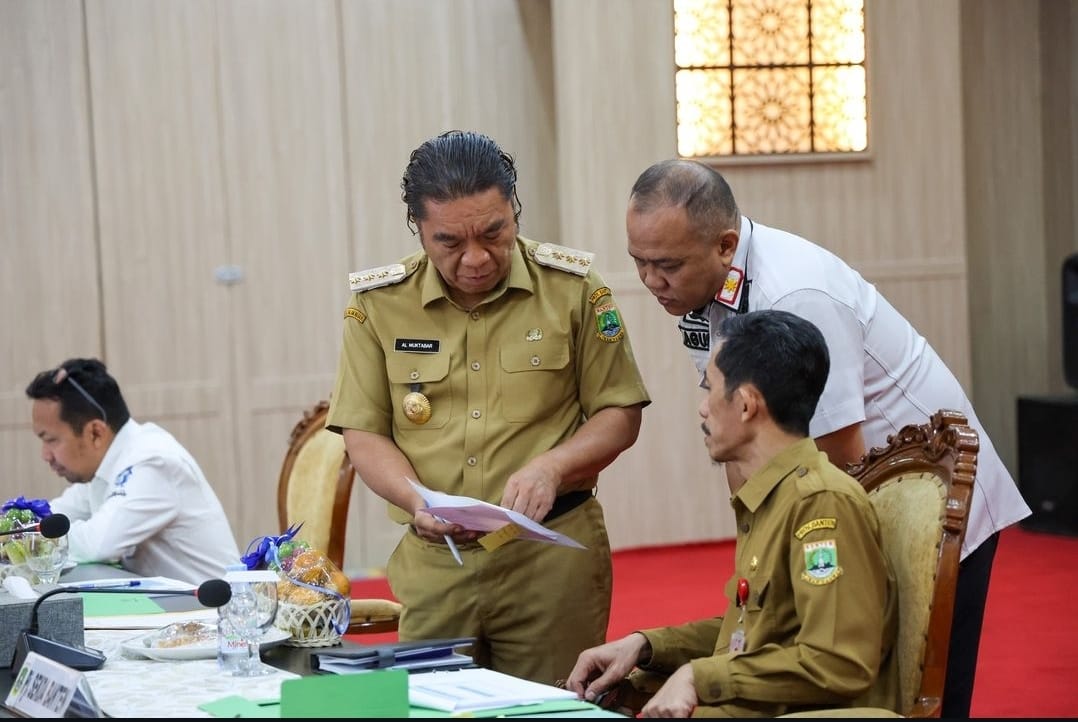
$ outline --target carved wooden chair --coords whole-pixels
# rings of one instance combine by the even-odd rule
[[[324,429],[329,403],[323,400],[304,413],[303,418],[293,428],[279,477],[277,505],[280,526],[283,531],[293,524],[303,524],[296,538],[306,540],[313,547],[324,551],[330,560],[343,570],[343,565],[349,504],[356,473],[348,459],[342,435]],[[397,631],[402,605],[391,599],[352,599],[351,604],[351,621],[346,634],[380,633]]]
[[[846,470],[863,484],[879,518],[885,553],[894,568],[899,596],[899,631],[893,654],[897,655],[899,698],[896,709],[877,707],[853,707],[789,713],[783,717],[940,717],[961,546],[965,535],[979,446],[978,435],[959,411],[940,410],[925,424],[905,426],[889,438],[886,447],[872,449]],[[605,697],[602,706],[635,716],[664,680],[656,674],[636,670]],[[887,698],[894,695],[884,688],[894,680],[883,680],[866,698]]]
[[[962,413],[946,409],[935,412],[927,424],[906,426],[888,438],[887,447],[871,449],[859,462],[848,466],[847,471],[864,485],[880,520],[884,549],[894,569],[899,593],[899,628],[896,646],[900,692],[898,717],[940,717],[961,549],[966,531],[979,450],[979,437]],[[860,709],[851,711],[853,716],[868,716],[880,710]]]

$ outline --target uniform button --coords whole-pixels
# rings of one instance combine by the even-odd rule
[[[797,475],[800,477],[804,477],[808,472],[808,471],[806,467],[799,467],[797,471]]]
[[[473,361],[471,365],[472,370],[475,371],[479,371],[481,367],[481,363],[477,361]]]
[[[413,260],[410,264],[410,268],[411,270],[415,270],[416,269],[418,265],[418,261],[417,260]]]
[[[740,528],[741,532],[746,534],[749,532],[750,526],[748,523],[743,523]]]
[[[477,461],[476,457],[472,456],[471,456],[466,459],[467,466],[476,466],[477,462]]]
[[[530,360],[531,365],[534,366],[539,366],[541,362],[541,360],[539,356],[533,356]]]
[[[471,413],[472,418],[477,419],[479,419],[482,415],[480,410],[478,409],[474,409]]]
[[[472,311],[470,315],[470,316],[473,320],[477,320],[481,317],[478,311]]]
[[[418,371],[416,370],[412,370],[409,375],[410,379],[414,381],[418,379],[420,375]]]

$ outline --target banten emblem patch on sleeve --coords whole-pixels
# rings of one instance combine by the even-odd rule
[[[842,570],[837,561],[837,546],[834,539],[810,542],[803,545],[805,564],[805,570],[800,577],[811,584],[820,585],[831,583],[842,574]]]
[[[597,336],[601,341],[612,342],[620,341],[625,332],[620,313],[613,301],[595,306],[596,322],[598,332]]]

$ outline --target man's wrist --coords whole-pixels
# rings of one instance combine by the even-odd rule
[[[652,647],[649,639],[641,632],[634,632],[635,635],[639,635],[642,641],[642,645],[638,651],[637,658],[637,666],[646,667],[651,661],[653,653]]]

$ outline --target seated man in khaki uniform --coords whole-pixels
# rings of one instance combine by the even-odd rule
[[[808,435],[809,423],[828,375],[829,357],[824,337],[812,323],[786,312],[769,310],[729,316],[721,324],[721,343],[706,370],[707,397],[700,406],[705,443],[712,460],[728,464],[731,499],[737,523],[735,570],[727,585],[725,615],[672,627],[639,631],[581,653],[565,684],[592,702],[629,676],[637,687],[655,692],[641,710],[645,717],[732,716],[774,716],[812,708],[874,704],[894,708],[898,671],[890,651],[898,628],[894,579],[882,550],[877,516],[859,482],[830,463]],[[880,674],[890,681],[867,696]]]

